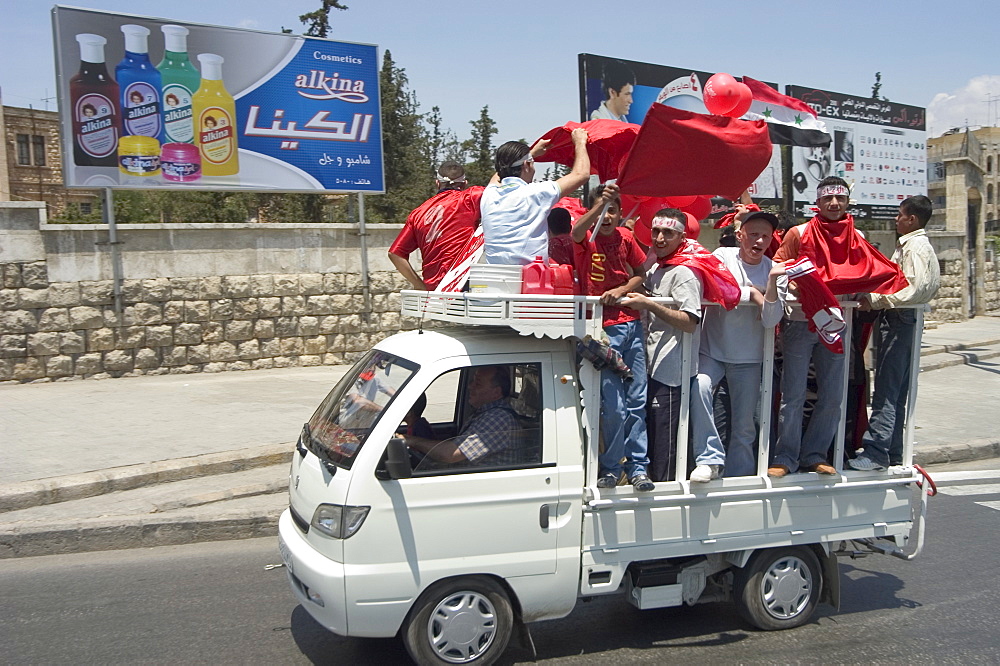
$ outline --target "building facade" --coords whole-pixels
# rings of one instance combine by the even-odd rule
[[[939,137],[928,139],[928,194],[934,204],[935,210],[928,230],[951,236],[960,241],[942,261],[960,261],[962,270],[961,293],[954,295],[962,299],[962,310],[972,317],[1000,308],[1000,279],[994,239],[1000,232],[998,163],[1000,156],[1000,127],[984,127],[978,129],[952,130]]]
[[[53,218],[81,215],[85,216],[98,210],[99,192],[94,190],[69,189],[63,186],[61,142],[59,132],[59,113],[9,106],[0,106],[0,165],[0,201],[45,201],[48,217]],[[71,205],[76,211],[68,210]]]

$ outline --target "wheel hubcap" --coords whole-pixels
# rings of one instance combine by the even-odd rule
[[[804,561],[796,557],[788,557],[776,560],[764,574],[761,590],[763,604],[768,613],[779,619],[790,619],[802,612],[807,606],[811,597],[814,583],[812,574]]]
[[[435,608],[428,621],[428,635],[432,649],[444,661],[457,664],[469,662],[482,655],[492,643],[496,633],[496,613],[494,607],[487,597],[477,592],[463,591],[451,595],[440,602]]]

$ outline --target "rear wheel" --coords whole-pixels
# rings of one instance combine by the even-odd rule
[[[508,595],[500,585],[488,578],[468,577],[441,582],[431,587],[421,595],[408,616],[403,628],[403,639],[409,655],[416,663],[424,665],[457,664],[491,664],[505,651],[511,635],[513,623],[513,613]]]
[[[745,567],[736,572],[736,601],[739,613],[746,621],[763,630],[778,630],[796,627],[808,621],[816,609],[822,587],[822,571],[816,555],[808,547],[789,547],[764,550],[755,553]]]

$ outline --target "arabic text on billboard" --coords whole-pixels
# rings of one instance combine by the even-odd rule
[[[153,188],[292,191],[384,192],[376,46],[84,10],[56,7],[53,12],[66,185],[72,187]]]

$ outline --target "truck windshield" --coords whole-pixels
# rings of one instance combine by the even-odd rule
[[[419,367],[414,363],[382,351],[372,350],[347,373],[325,399],[303,428],[300,438],[301,444],[318,456],[321,460],[349,469],[384,410]]]

